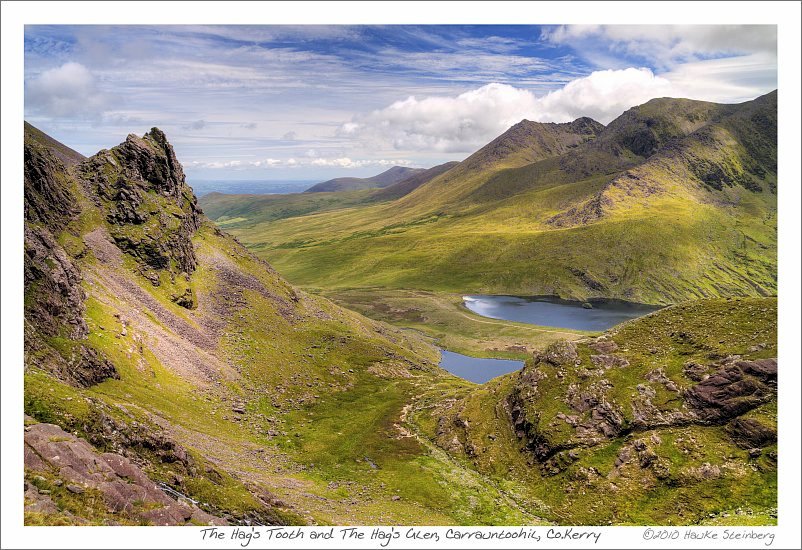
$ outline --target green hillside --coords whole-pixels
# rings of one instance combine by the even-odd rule
[[[775,298],[710,299],[675,305],[597,336],[478,318],[459,309],[459,296],[381,289],[383,301],[374,302],[375,289],[332,292],[338,302],[414,330],[401,330],[299,289],[202,215],[170,143],[158,128],[70,165],[59,160],[63,145],[25,126],[25,360],[24,371],[25,525],[385,524],[446,525],[637,524],[776,524],[777,478],[777,323]],[[711,194],[742,192],[742,198],[772,196],[771,150],[758,134],[743,134],[743,146],[755,164],[737,173],[735,159],[746,167],[741,149],[719,181],[710,151],[678,147],[674,153],[712,160],[705,180]],[[437,368],[438,351],[420,329],[449,347],[481,355],[526,357],[525,368],[478,386]],[[473,218],[445,212],[379,232],[331,240],[331,250],[349,238],[362,244],[415,236],[445,255],[454,242],[423,239],[427,232],[454,224],[485,223],[502,210],[483,212],[475,200]],[[495,253],[490,242],[455,255],[449,276],[456,287],[471,278],[470,262]],[[398,207],[388,202],[283,218],[269,205],[278,225]],[[593,191],[613,201],[598,221],[577,225],[587,230],[627,211],[618,184],[598,183]],[[544,234],[566,234],[578,217],[564,208],[540,223]],[[712,140],[735,134],[753,123],[759,110],[711,128]],[[545,154],[543,147],[521,153],[505,146],[480,162],[505,162]],[[764,191],[746,190],[759,166],[767,168]],[[547,127],[580,148],[586,139]],[[406,195],[410,198],[450,174],[451,169]],[[344,271],[355,255],[330,258]],[[389,273],[379,257],[371,268],[385,278]],[[503,216],[491,227],[504,240]],[[576,183],[575,205],[588,199]],[[664,147],[638,168],[660,160]]]
[[[298,214],[275,215],[277,205],[264,216],[250,207],[250,197],[214,198],[226,204],[224,218],[215,215],[222,211],[210,200],[208,210],[257,255],[268,260],[294,284],[332,290],[353,288],[422,289],[441,292],[551,295],[580,300],[605,296],[661,305],[701,297],[773,295],[776,291],[776,96],[776,92],[736,106],[679,99],[657,99],[629,110],[606,127],[585,118],[565,125],[522,122],[455,167],[396,200],[375,204],[349,204],[345,199],[334,209],[307,207],[293,199],[276,199],[275,205],[288,201]]]
[[[776,298],[701,300],[674,306],[618,326],[601,336],[576,343],[560,341],[535,354],[519,372],[497,378],[480,387],[451,392],[435,387],[414,404],[408,415],[429,438],[464,463],[518,491],[519,497],[534,514],[568,524],[683,525],[700,523],[742,525],[776,522],[777,460],[777,421]]]
[[[410,176],[385,187],[347,191],[342,190],[326,192],[282,194],[252,195],[236,195],[220,193],[209,193],[200,200],[207,215],[215,220],[217,224],[223,226],[237,223],[250,219],[257,219],[263,222],[295,217],[317,212],[327,211],[349,207],[389,201],[407,195],[422,185],[446,172],[459,163],[450,162],[425,170],[415,172]]]

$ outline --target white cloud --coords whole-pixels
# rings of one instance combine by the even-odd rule
[[[367,146],[380,147],[387,146],[402,150],[433,150],[443,152],[461,152],[473,150],[526,116],[536,112],[537,100],[531,92],[503,84],[492,83],[453,97],[429,97],[418,99],[413,96],[344,124],[339,129],[340,136],[358,136]]]
[[[57,68],[47,70],[26,82],[25,105],[36,112],[47,116],[58,117],[97,118],[112,104],[111,97],[99,91],[95,78],[85,66],[74,62],[68,62]]]
[[[665,67],[681,62],[696,61],[713,56],[730,55],[745,55],[760,53],[776,56],[777,27],[773,25],[570,25],[557,27],[544,31],[542,38],[556,43],[573,45],[576,49],[586,49],[588,40],[600,40],[613,52],[639,56]]]
[[[354,169],[375,166],[407,166],[413,163],[407,159],[359,159],[355,160],[348,157],[339,158],[327,158],[279,159],[269,158],[261,160],[247,161],[236,160],[230,161],[192,161],[185,164],[189,168],[239,170],[247,170],[257,168],[294,168],[306,166]]]
[[[771,53],[756,53],[751,55],[701,61],[679,65],[671,71],[660,75],[670,81],[679,96],[717,102],[732,103],[746,101],[777,88],[777,71],[776,60]]]
[[[280,166],[282,163],[282,161],[278,159],[268,158],[264,160],[252,163],[254,167],[267,167]]]
[[[584,115],[606,124],[631,107],[645,102],[656,97],[672,96],[675,92],[671,82],[664,78],[655,75],[648,69],[629,68],[622,70],[613,70],[597,71],[586,77],[572,81],[562,88],[546,95],[538,101],[538,113],[531,119],[539,121],[568,122]]]
[[[459,39],[455,42],[460,48],[503,53],[510,52],[520,49],[529,45],[527,41],[497,36],[484,36],[476,38],[465,38]]]
[[[557,63],[543,58],[469,50],[450,52],[406,52],[395,49],[387,49],[380,52],[386,66],[403,71],[410,70],[427,72],[439,76],[444,75],[448,78],[470,74],[472,80],[487,80],[488,77],[503,78],[519,77],[531,74],[536,71],[553,70],[560,68]]]
[[[192,130],[201,130],[205,128],[207,124],[204,120],[200,119],[202,120],[197,120],[190,123],[182,127],[185,129]]]
[[[211,161],[207,162],[197,161],[193,161],[186,163],[188,167],[198,168],[204,168],[219,169],[223,168],[228,169],[237,169],[255,165],[255,163],[244,163],[238,160],[232,161]]]
[[[470,152],[483,145],[522,119],[546,122],[567,122],[582,116],[589,116],[606,124],[627,109],[656,97],[671,95],[673,87],[668,80],[654,75],[649,69],[601,70],[569,83],[564,87],[539,98],[529,91],[498,83],[490,84],[454,97],[410,97],[341,125],[338,131],[339,136],[358,137],[369,147],[390,147],[401,150],[433,150],[443,152]]]
[[[359,168],[373,166],[383,166],[408,165],[412,163],[407,160],[367,159],[369,160],[353,160],[347,157],[328,159],[321,158],[315,159],[310,163],[314,166],[336,167],[345,168]]]

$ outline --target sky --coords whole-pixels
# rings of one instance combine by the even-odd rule
[[[299,26],[107,26],[29,25],[25,27],[24,62],[25,120],[87,156],[120,143],[128,133],[143,134],[155,125],[165,132],[191,180],[320,180],[344,176],[368,177],[395,165],[425,167],[464,158],[524,118],[541,122],[567,122],[586,115],[606,124],[631,107],[657,97],[682,97],[726,103],[747,101],[777,88],[776,25],[701,25],[537,26],[533,25]]]

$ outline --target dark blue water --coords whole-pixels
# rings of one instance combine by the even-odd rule
[[[498,376],[521,369],[523,366],[523,361],[513,360],[497,359],[475,358],[444,350],[441,350],[441,356],[440,367],[450,372],[455,375],[470,381],[480,384]]]
[[[493,295],[472,295],[463,297],[465,306],[475,313],[489,318],[513,321],[542,326],[555,327],[591,331],[602,331],[624,321],[642,316],[657,310],[659,307],[620,301],[592,302],[593,309],[584,309],[581,303],[546,297],[524,297]]]
[[[193,180],[188,182],[197,197],[214,192],[229,194],[285,194],[302,192],[318,182],[318,180],[268,180],[264,181],[252,180]]]

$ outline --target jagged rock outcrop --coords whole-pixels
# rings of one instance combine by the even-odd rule
[[[578,358],[576,347],[575,343],[563,340],[558,340],[545,348],[544,350],[536,352],[534,359],[535,363],[545,363],[552,366],[557,367],[568,365],[574,365]]]
[[[79,211],[77,200],[69,189],[64,166],[54,155],[33,141],[25,139],[24,184],[25,220],[24,243],[24,280],[26,300],[26,317],[47,336],[63,336],[75,339],[84,338],[88,331],[83,318],[85,294],[81,288],[81,274],[71,259],[54,237]]]
[[[25,218],[26,222],[41,224],[53,232],[61,230],[68,221],[78,214],[79,210],[76,198],[69,188],[68,183],[63,175],[65,171],[64,164],[49,151],[31,140],[26,139],[24,146],[24,192]]]
[[[748,411],[768,401],[777,395],[777,362],[775,358],[755,361],[738,361],[726,363],[711,375],[703,380],[685,393],[685,402],[702,422],[723,423]]]
[[[81,287],[82,278],[79,270],[61,246],[56,243],[50,231],[40,226],[30,224],[25,226],[24,237],[25,258],[24,263],[24,275],[25,293],[29,298],[26,310],[26,316],[46,336],[62,336],[73,339],[83,339],[89,332],[83,316],[85,293]]]
[[[777,442],[777,430],[753,419],[736,418],[727,425],[727,431],[739,447],[747,449],[757,449]]]
[[[106,209],[107,220],[111,225],[111,233],[117,245],[137,259],[145,270],[168,270],[174,275],[193,273],[197,263],[191,239],[201,224],[201,213],[194,195],[185,180],[185,175],[172,147],[158,128],[154,128],[142,138],[130,134],[124,143],[111,149],[100,152],[78,166],[78,173],[87,185],[95,189]],[[157,285],[158,277],[150,279]]]
[[[631,365],[626,358],[608,353],[619,349],[613,341],[600,338],[587,346],[594,351],[605,351],[609,354],[589,355],[593,368],[589,370],[582,366],[575,343],[559,341],[536,353],[532,361],[521,370],[506,402],[512,427],[523,448],[532,455],[545,475],[557,474],[577,459],[568,451],[581,447],[591,447],[623,435],[668,427],[728,424],[727,429],[734,441],[744,448],[761,447],[776,441],[776,431],[753,420],[739,418],[745,413],[776,398],[777,359],[747,361],[736,358],[726,358],[706,367],[694,364],[692,370],[684,369],[696,383],[684,391],[659,368],[648,372],[626,404],[612,398],[613,384],[602,376],[610,369],[626,369]],[[539,404],[545,395],[540,386],[548,382],[551,392],[556,387],[562,388],[562,400],[571,412],[567,414],[560,412],[553,417],[543,414]],[[577,369],[584,382],[561,385],[566,369]],[[674,395],[671,408],[654,404],[658,390]]]

